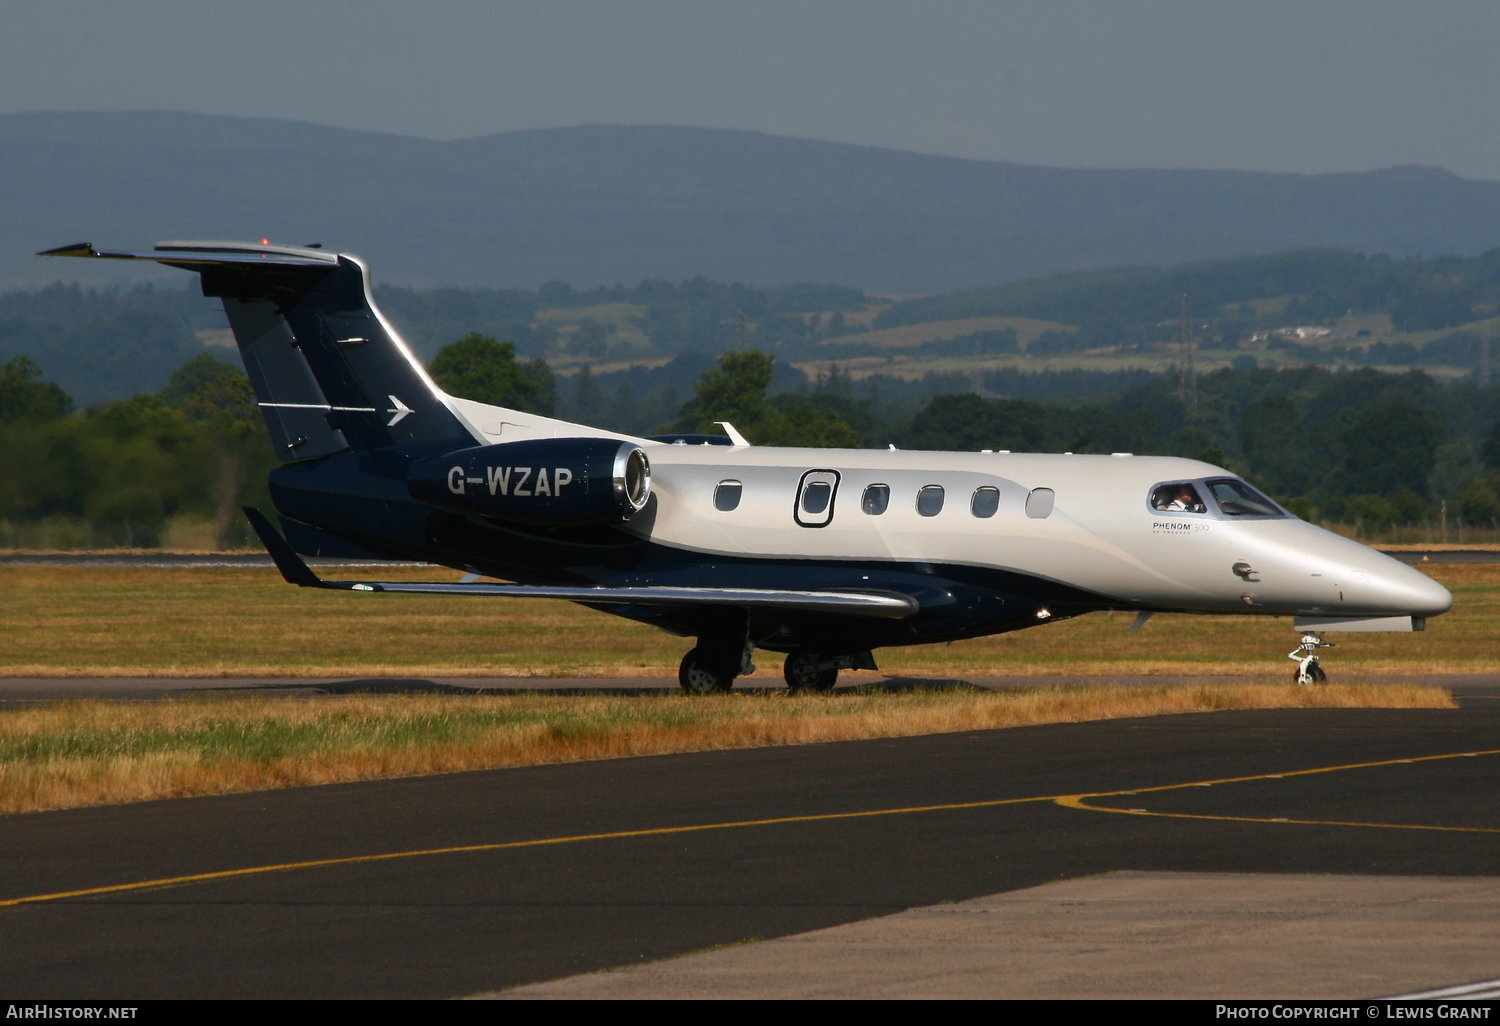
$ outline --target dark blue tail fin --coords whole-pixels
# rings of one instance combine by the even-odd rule
[[[275,448],[283,461],[321,457],[347,449],[363,450],[418,443],[474,444],[477,439],[371,300],[368,269],[356,258],[315,249],[221,242],[166,242],[147,252],[104,252],[82,243],[42,254],[153,261],[199,273],[204,294],[221,299]]]

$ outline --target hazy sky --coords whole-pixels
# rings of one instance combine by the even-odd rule
[[[1500,4],[1492,0],[984,0],[753,0],[247,0],[0,0],[0,111],[163,109],[290,119],[437,138],[589,123],[674,124],[737,128],[969,157],[1077,167],[1186,167],[1318,172],[1418,163],[1443,166],[1467,177],[1500,179]]]

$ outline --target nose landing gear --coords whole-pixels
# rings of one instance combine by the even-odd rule
[[[1327,675],[1321,666],[1319,657],[1316,653],[1318,649],[1334,647],[1334,643],[1323,641],[1320,633],[1311,632],[1302,634],[1300,646],[1288,654],[1288,658],[1297,662],[1298,667],[1293,676],[1294,682],[1300,685],[1308,685],[1325,682]]]

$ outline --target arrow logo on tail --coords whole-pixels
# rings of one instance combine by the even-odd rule
[[[388,427],[395,425],[415,411],[407,406],[398,398],[391,394],[389,397],[394,407],[385,411],[394,415],[388,422]]]

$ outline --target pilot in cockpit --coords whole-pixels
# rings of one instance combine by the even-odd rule
[[[1201,513],[1206,512],[1206,507],[1193,486],[1186,482],[1160,486],[1153,495],[1153,506],[1156,510]]]

